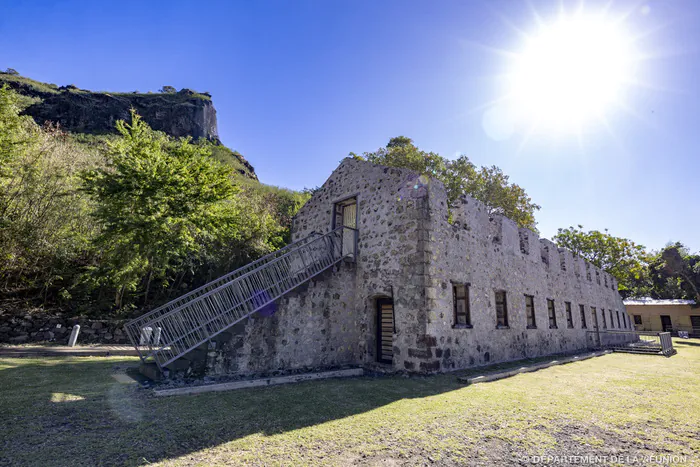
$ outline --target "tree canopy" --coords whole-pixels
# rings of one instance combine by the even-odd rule
[[[596,230],[584,231],[582,224],[576,227],[560,228],[553,239],[559,246],[571,250],[575,255],[579,256],[612,275],[617,279],[621,293],[626,294],[633,288],[635,282],[645,275],[646,253],[644,246],[636,244],[629,239],[612,236],[606,228],[603,232]]]
[[[582,224],[577,227],[560,228],[553,239],[559,246],[566,248],[616,277],[621,295],[636,298],[649,297],[657,299],[694,299],[700,305],[700,254],[693,254],[680,242],[668,245],[660,251],[647,252],[644,246],[636,244],[631,240],[610,235],[606,228],[603,233],[597,230],[584,231]]]
[[[648,255],[645,274],[636,281],[632,290],[632,297],[649,297],[663,299],[693,299],[700,306],[700,253],[692,254],[680,241],[668,245],[661,250]]]
[[[264,185],[246,176],[240,159],[225,155],[233,151],[207,142],[173,138],[153,130],[134,112],[130,122],[117,122],[118,135],[74,135],[50,126],[41,127],[21,114],[24,99],[6,86],[0,89],[0,301],[20,299],[29,306],[40,304],[101,316],[126,313],[162,303],[285,245],[289,241],[291,218],[311,195]]]
[[[496,166],[477,168],[467,157],[463,155],[454,160],[450,160],[436,153],[423,151],[416,147],[410,138],[403,136],[391,138],[387,146],[372,152],[366,152],[361,157],[351,152],[351,156],[381,165],[411,169],[418,174],[430,176],[442,182],[445,186],[450,206],[454,206],[459,197],[466,194],[484,203],[492,214],[502,214],[512,219],[521,227],[527,227],[535,230],[536,223],[534,213],[541,207],[534,203],[523,188],[509,181],[509,177]]]
[[[146,278],[144,302],[148,300],[149,286],[154,275],[162,278],[180,262],[200,249],[205,236],[213,236],[220,225],[231,220],[221,218],[231,212],[216,204],[232,198],[235,191],[230,179],[231,169],[212,159],[207,147],[194,145],[189,139],[170,140],[162,133],[153,130],[132,110],[130,124],[118,120],[117,128],[122,137],[109,143],[107,167],[83,172],[84,190],[96,201],[96,208],[93,214],[104,230],[95,241],[103,248],[104,260],[101,276],[113,282],[122,295],[125,289],[135,290],[139,279]]]

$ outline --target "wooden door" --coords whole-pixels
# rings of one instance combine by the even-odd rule
[[[377,302],[377,361],[383,363],[393,363],[393,345],[394,323],[394,316],[393,301],[390,299],[379,299]]]
[[[356,244],[357,218],[357,202],[355,198],[351,198],[335,204],[334,210],[333,229],[337,228],[341,226],[346,227],[342,234],[342,256],[354,256],[355,252]]]

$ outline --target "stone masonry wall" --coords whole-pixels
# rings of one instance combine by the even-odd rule
[[[607,329],[619,329],[616,322],[610,327],[609,311],[626,313],[613,278],[527,229],[520,229],[508,218],[489,214],[484,205],[466,196],[452,212],[452,223],[448,222],[447,198],[443,184],[402,169],[378,166],[347,157],[295,216],[291,238],[296,241],[314,232],[323,233],[331,231],[334,204],[355,196],[359,235],[356,262],[345,262],[288,294],[278,304],[278,312],[269,318],[254,316],[229,331],[232,336],[208,354],[208,372],[216,374],[252,373],[303,368],[318,368],[348,364],[369,364],[376,361],[376,299],[394,298],[393,369],[428,373],[583,349],[590,346],[594,327],[591,307],[595,307],[597,320],[602,330],[604,309]],[[454,328],[452,282],[469,283],[472,328]],[[496,327],[495,290],[506,290],[509,326],[503,330]],[[525,294],[534,296],[537,329],[526,329]],[[547,298],[555,301],[557,329],[550,329],[547,308]],[[568,328],[564,302],[571,302],[573,326]],[[584,305],[587,327],[583,329],[578,305]]]
[[[79,323],[81,327],[77,343],[82,344],[100,343],[105,344],[128,344],[127,336],[123,328],[125,321],[121,320],[95,320],[82,317],[67,317],[39,312],[33,313],[23,313],[19,314],[7,312],[0,314],[0,343],[18,344],[46,342],[67,344],[73,326]]]
[[[425,352],[425,329],[427,313],[425,302],[426,265],[424,247],[426,236],[423,226],[427,225],[427,191],[416,184],[417,176],[408,170],[380,167],[347,157],[323,185],[295,216],[291,239],[298,240],[313,232],[324,233],[331,231],[334,203],[356,196],[358,208],[357,215],[359,233],[356,263],[343,263],[339,269],[325,272],[310,284],[298,288],[278,303],[278,312],[271,318],[253,317],[217,352],[209,371],[216,374],[255,372],[282,369],[368,363],[376,360],[376,298],[394,298],[395,327],[394,346],[395,365],[412,370],[420,370]]]
[[[613,277],[546,239],[540,239],[532,230],[520,228],[511,220],[499,215],[491,215],[481,202],[464,196],[459,207],[452,210],[453,224],[448,223],[445,187],[436,182],[431,187],[430,198],[433,224],[430,232],[431,258],[429,271],[430,284],[427,289],[429,310],[428,334],[434,336],[436,342],[435,355],[441,357],[433,366],[446,370],[559,353],[573,352],[588,347],[593,336],[586,332],[594,329],[592,311],[594,306],[599,325],[603,328],[602,310],[606,311],[607,329],[619,330],[632,328],[610,323],[610,311],[626,313]],[[452,283],[469,283],[471,328],[454,328]],[[500,330],[496,325],[495,294],[499,289],[506,292],[508,327]],[[536,329],[527,329],[525,294],[534,296]],[[550,329],[547,299],[555,300],[556,329]],[[564,302],[570,302],[573,326],[568,328]],[[581,321],[580,305],[584,305],[586,328]]]

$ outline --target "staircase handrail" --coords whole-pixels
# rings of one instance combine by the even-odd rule
[[[165,315],[187,303],[203,295],[194,295],[218,282],[222,282],[214,288],[217,288],[237,278],[246,270],[254,270],[274,257],[308,243],[312,240],[323,235],[317,232],[312,232],[307,236],[295,242],[289,244],[256,260],[215,279],[148,312],[135,318],[127,323],[128,326],[139,321],[152,321],[152,317],[158,314]],[[187,300],[162,314],[168,307],[183,300]]]
[[[268,305],[278,298],[344,258],[342,245],[343,237],[342,230],[347,227],[339,227],[323,235],[314,233],[278,251],[278,255],[271,254],[205,285],[186,295],[192,298],[182,303],[182,297],[168,303],[177,306],[156,316],[150,313],[129,322],[125,327],[130,338],[143,360],[149,357],[154,357],[159,365],[166,365],[181,356],[183,352],[176,353],[171,346],[185,342],[185,348],[193,349],[192,342],[203,343],[201,336],[205,335],[210,338],[224,331],[237,322]],[[273,270],[273,266],[292,255],[311,247],[316,242],[327,240],[331,250],[324,256],[312,260],[323,262],[307,264],[302,255],[303,270],[297,271],[308,276],[294,284],[292,276],[269,286],[272,293],[277,288],[276,296],[268,295],[266,301],[253,295],[237,296],[229,291],[229,298],[233,297],[225,311],[218,310],[218,314],[201,313],[197,316],[197,309],[196,305],[219,293],[226,294],[225,288],[233,287],[235,282],[250,288],[243,280],[247,279],[256,280],[254,275],[266,270],[278,273],[285,270]],[[149,327],[153,330],[169,329],[162,345],[158,341],[154,347],[149,341],[146,355],[142,354],[138,344],[142,330]],[[180,324],[185,320],[191,321],[193,316],[208,318],[208,320],[197,320],[196,325],[186,332],[171,334],[172,330],[179,327],[158,327],[162,323],[168,323],[170,319],[180,319]],[[226,322],[225,318],[231,318],[231,312],[243,306],[246,312],[232,322]],[[211,332],[207,327],[216,321],[223,322],[218,330]],[[194,292],[201,291],[212,285],[216,286],[196,296],[192,296]],[[164,361],[160,362],[157,355],[164,351]],[[280,293],[282,283],[290,287]],[[264,285],[261,281],[265,276],[256,277],[259,284]],[[335,244],[339,232],[340,245]],[[357,230],[351,229],[354,233],[356,242]],[[244,288],[239,286],[238,292],[243,292]],[[340,246],[337,256],[335,250]],[[356,253],[353,247],[352,256]]]

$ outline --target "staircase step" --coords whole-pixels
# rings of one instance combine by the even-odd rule
[[[154,381],[160,381],[164,379],[162,372],[156,363],[142,363],[139,367],[139,373],[148,378]]]

